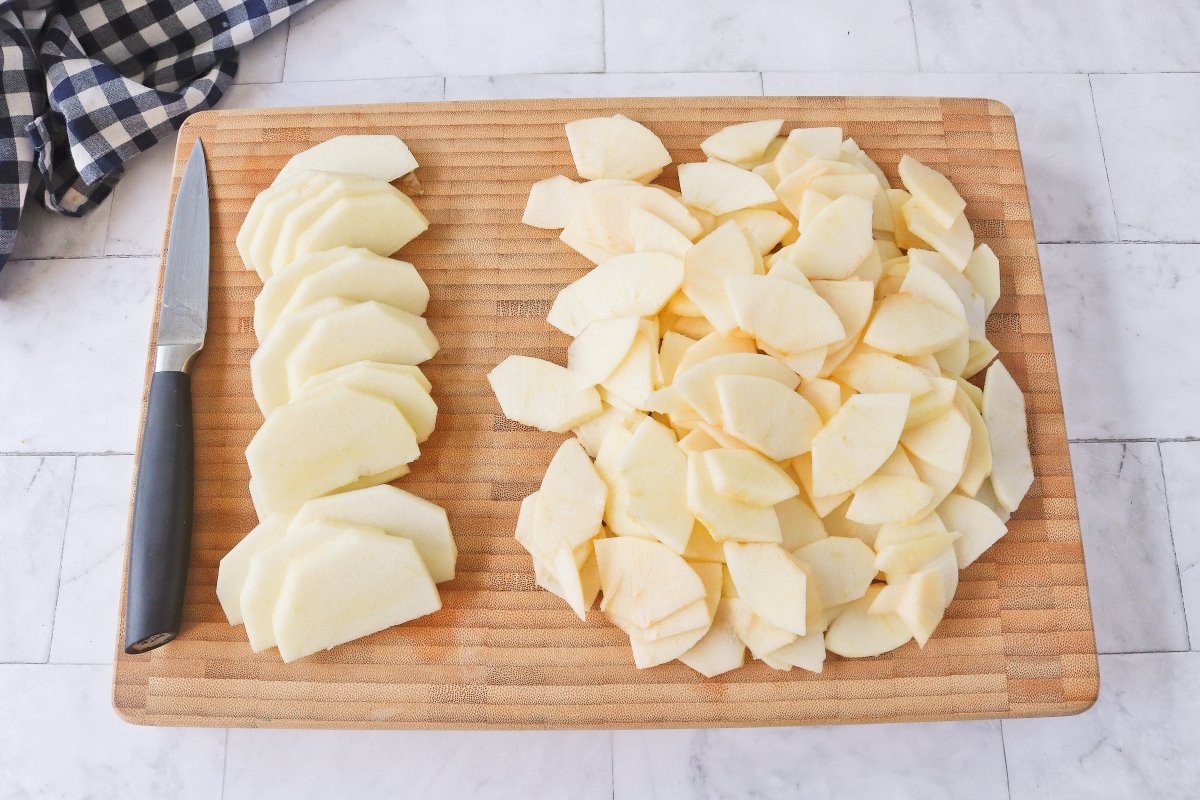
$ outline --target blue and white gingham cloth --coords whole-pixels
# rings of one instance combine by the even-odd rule
[[[212,107],[223,96],[237,70],[236,49],[284,20],[313,0],[0,0],[0,269],[11,255],[27,193],[53,212],[82,217],[103,201],[123,174],[125,163],[178,129],[188,114]]]

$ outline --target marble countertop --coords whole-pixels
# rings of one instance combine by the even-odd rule
[[[1016,114],[1032,199],[1067,410],[1100,655],[1101,694],[1093,710],[1070,718],[808,729],[466,733],[155,729],[127,726],[111,711],[111,657],[139,395],[173,146],[165,143],[135,163],[110,202],[82,221],[29,211],[14,260],[0,273],[0,730],[0,798],[267,798],[295,796],[668,799],[825,797],[940,798],[1188,798],[1200,796],[1200,415],[1200,147],[1200,5],[1186,0],[1099,0],[1047,3],[1031,0],[842,0],[836,4],[606,0],[395,3],[384,0],[324,0],[248,48],[226,107],[511,97],[748,94],[917,94],[989,96],[1006,102]]]

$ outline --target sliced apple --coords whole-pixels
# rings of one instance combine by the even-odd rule
[[[998,259],[988,244],[980,244],[973,251],[963,272],[984,299],[986,312],[990,314],[998,301],[1001,293],[1001,285]]]
[[[428,383],[417,367],[363,361],[354,363],[315,375],[304,383],[296,394],[296,398],[310,397],[332,386],[343,386],[365,392],[391,401],[396,404],[412,427],[419,443],[425,441],[433,432],[436,422],[438,407],[429,394]]]
[[[827,534],[820,518],[802,497],[792,497],[775,505],[774,509],[780,524],[782,538],[781,546],[789,552],[794,552],[800,548],[815,541],[825,538]]]
[[[685,258],[684,293],[703,313],[716,330],[724,334],[730,333],[737,325],[726,291],[726,279],[733,276],[755,274],[754,254],[740,226],[732,220],[721,225],[690,249]]]
[[[833,377],[861,393],[907,393],[915,396],[923,394],[931,389],[930,379],[924,371],[908,363],[882,352],[858,350],[847,357],[833,372]]]
[[[678,172],[680,188],[684,202],[715,215],[725,214],[744,208],[769,204],[776,201],[776,196],[770,185],[759,175],[724,162],[711,161],[680,165]]]
[[[568,230],[611,255],[634,253],[630,211],[634,208],[640,208],[660,218],[691,240],[699,238],[705,229],[694,213],[680,199],[657,186],[645,186],[632,180],[591,180],[579,185],[570,192],[571,221],[560,237],[564,239]],[[597,263],[606,259],[596,258]]]
[[[840,157],[843,131],[839,127],[822,127],[820,128],[798,128],[791,131],[775,159],[775,166],[780,175],[785,175],[800,167],[811,158],[836,159]]]
[[[828,651],[849,658],[872,657],[899,648],[913,637],[907,625],[894,613],[871,614],[869,610],[883,588],[883,584],[877,584],[870,587],[864,595],[840,611],[825,633],[825,646]]]
[[[699,341],[673,331],[666,331],[663,335],[659,350],[659,364],[663,374],[663,382],[669,385],[673,380],[679,366],[688,350]]]
[[[804,227],[788,258],[811,279],[828,279],[839,280],[849,277],[874,247],[871,229],[871,203],[859,197],[848,195],[834,200],[814,217],[808,226]]]
[[[648,321],[642,319],[639,323],[639,331],[629,351],[613,371],[600,385],[605,391],[610,400],[614,398],[633,408],[645,409],[647,399],[660,383],[661,371],[658,364],[657,336],[647,330]]]
[[[767,149],[779,134],[783,120],[762,120],[730,125],[707,138],[701,144],[701,149],[707,156],[731,163],[756,160],[762,157]]]
[[[673,431],[655,420],[647,418],[638,425],[617,462],[616,482],[626,497],[626,509],[640,526],[677,553],[684,554],[693,532],[694,519],[687,505],[687,455],[679,448]]]
[[[753,247],[762,255],[767,254],[786,237],[795,231],[795,226],[789,219],[771,208],[748,208],[732,212],[717,219],[719,224],[731,220],[736,222],[747,235]]]
[[[716,356],[737,353],[754,354],[756,350],[754,341],[739,331],[735,331],[728,334],[713,332],[708,334],[696,341],[695,345],[690,347],[680,360],[675,370],[675,375],[679,375],[703,361]]]
[[[843,325],[845,340],[855,339],[863,330],[872,312],[874,296],[874,285],[869,281],[853,278],[839,281],[815,280],[811,282],[812,288],[833,310]]]
[[[965,569],[977,560],[983,553],[1000,539],[1008,531],[1005,523],[992,509],[980,501],[957,494],[950,494],[938,507],[939,516],[955,531],[961,534],[960,538],[953,543],[959,568]]]
[[[387,134],[381,135],[339,135],[319,143],[293,156],[282,168],[274,181],[275,185],[305,170],[317,170],[328,172],[361,174],[389,183],[417,169],[418,164],[407,145],[399,137]]]
[[[863,341],[872,347],[890,353],[906,356],[931,354],[951,345],[966,333],[966,321],[944,311],[923,297],[905,292],[897,292],[886,297],[878,304],[875,314],[865,331]]]
[[[822,426],[821,418],[810,403],[786,385],[771,379],[748,375],[719,375],[715,382],[723,427],[729,434],[776,461],[783,461],[809,451],[814,437]]]
[[[705,527],[699,521],[693,520],[693,530],[683,554],[689,562],[709,562],[724,563],[724,554],[722,545],[714,539]]]
[[[987,339],[982,340],[970,340],[969,345],[968,359],[962,370],[962,377],[967,378],[972,377],[990,365],[998,357],[999,352]]]
[[[966,217],[962,214],[958,215],[950,226],[944,226],[914,199],[905,204],[902,211],[907,229],[942,255],[957,269],[964,270],[974,249],[974,237]]]
[[[413,462],[419,455],[415,433],[395,404],[362,392],[342,387],[334,387],[313,397],[281,407],[270,414],[250,442],[246,455],[254,485],[254,500],[261,517],[270,512],[289,508],[352,483],[365,476],[374,475]]]
[[[633,244],[634,252],[650,251],[668,253],[682,260],[693,244],[691,240],[677,229],[656,215],[642,208],[636,207],[629,210],[629,229]]]
[[[726,292],[738,327],[775,350],[790,354],[801,353],[842,339],[847,334],[836,313],[820,295],[788,281],[764,275],[743,275],[726,278]]]
[[[616,426],[631,429],[645,416],[639,412],[628,410],[612,406],[606,406],[601,414],[579,425],[572,431],[578,439],[590,457],[595,458],[609,428]]]
[[[719,603],[710,627],[701,639],[686,652],[678,657],[680,661],[705,677],[711,678],[738,668],[744,664],[746,647],[735,631],[729,600],[723,599]]]
[[[232,548],[220,561],[216,585],[216,594],[230,625],[241,625],[243,621],[240,598],[251,560],[255,555],[281,540],[288,531],[291,515],[284,513],[276,513],[267,516]]]
[[[593,388],[578,391],[571,374],[566,368],[540,359],[514,355],[507,358],[488,373],[488,380],[506,417],[517,422],[550,432],[565,432],[600,415],[602,409],[599,393]]]
[[[596,319],[610,319],[620,317],[642,317],[657,314],[683,284],[684,264],[680,259],[667,253],[653,252],[640,252],[615,257],[603,263],[561,291],[547,318],[551,325],[572,336],[578,336],[587,323]],[[568,316],[560,307],[560,303],[568,303],[574,307],[581,305],[588,312],[581,315],[576,311]]]
[[[960,535],[957,531],[930,533],[922,537],[884,546],[877,545],[878,553],[874,560],[875,567],[880,571],[888,573],[912,573],[921,565],[937,556],[946,549],[951,548]]]
[[[799,488],[794,480],[774,462],[751,450],[721,448],[704,451],[700,456],[706,463],[707,472],[714,487],[723,496],[752,506],[765,507],[772,506],[799,494]]]
[[[791,465],[808,500],[815,512],[823,519],[849,498],[851,494],[850,490],[829,495],[819,495],[814,492],[813,486],[812,463],[812,452],[801,455],[792,460]]]
[[[316,219],[299,233],[290,249],[276,248],[270,267],[272,273],[284,268],[292,259],[305,254],[344,246],[361,247],[384,256],[394,253],[428,228],[429,222],[411,199],[389,184],[380,182],[377,190],[368,194],[343,197],[330,203]]]
[[[942,618],[949,601],[945,594],[941,575],[937,569],[926,569],[906,576],[882,590],[869,609],[869,613],[876,615],[894,614],[907,626],[919,646],[923,648]]]
[[[576,439],[567,439],[560,446],[548,466],[537,494],[538,498],[533,517],[532,543],[536,549],[535,555],[548,563],[552,562],[560,548],[565,547],[574,553],[599,535],[608,492],[607,486],[597,473],[591,460]]]
[[[814,220],[834,199],[812,188],[806,188],[801,195],[799,204],[796,209],[797,227],[801,232],[812,226]]]
[[[806,574],[786,550],[776,544],[754,544],[726,542],[724,546],[726,563],[739,596],[755,614],[775,626],[800,636],[806,633]]]
[[[594,544],[603,595],[601,610],[612,612],[640,627],[648,627],[686,606],[707,596],[704,585],[696,571],[679,555],[661,543],[641,538],[619,536],[599,540]]]
[[[704,453],[689,453],[688,459],[687,497],[688,508],[710,533],[713,539],[720,542],[733,541],[779,543],[782,539],[779,520],[772,508],[753,506],[730,499],[716,490],[703,457]]]
[[[563,175],[558,175],[535,182],[532,186],[522,218],[523,224],[544,229],[562,229],[570,223],[569,193],[577,186],[576,182]]]
[[[659,174],[662,168],[671,163],[671,158],[658,136],[643,125],[622,115],[576,120],[566,124],[566,136],[578,174],[584,179],[640,179],[647,183]]]
[[[1006,510],[1015,511],[1032,485],[1034,476],[1026,419],[1024,395],[1001,361],[997,360],[988,368],[984,388],[983,417],[989,433],[993,464],[991,484],[997,498]]]
[[[754,613],[747,602],[739,597],[726,599],[735,632],[739,639],[748,647],[755,658],[762,658],[793,642],[798,638],[796,634],[773,625]]]
[[[799,381],[799,377],[779,361],[769,356],[753,353],[733,353],[714,356],[676,375],[673,386],[687,403],[698,412],[705,421],[718,426],[721,420],[721,409],[716,387],[716,378],[723,375],[753,375],[776,381],[789,389],[794,389]]]
[[[964,211],[966,203],[950,181],[942,174],[908,155],[903,155],[900,161],[898,169],[901,180],[914,199],[942,227],[949,228]]]
[[[909,453],[946,472],[961,474],[970,448],[971,426],[959,410],[952,406],[947,411],[922,425],[905,430],[901,437],[901,443]]]
[[[813,490],[817,495],[831,495],[852,490],[862,483],[884,463],[894,450],[902,432],[909,405],[909,395],[897,393],[854,395],[846,402],[813,440],[812,456]]]
[[[795,556],[812,568],[818,590],[823,603],[828,606],[850,602],[862,596],[869,586],[876,572],[874,551],[859,539],[839,536],[829,536],[806,545],[795,552]]]
[[[933,490],[915,477],[874,474],[857,488],[846,512],[847,517],[853,521],[865,524],[877,524],[901,522],[911,519],[929,505],[933,497]]]
[[[841,387],[833,381],[824,379],[812,379],[806,381],[797,388],[797,392],[813,406],[820,416],[822,421],[826,423],[830,420],[841,406],[843,400]]]
[[[635,317],[618,317],[609,319],[599,319],[590,321],[568,347],[567,356],[567,367],[574,379],[576,388],[581,390],[601,383],[612,374],[625,358],[632,348],[639,329],[639,319]]]

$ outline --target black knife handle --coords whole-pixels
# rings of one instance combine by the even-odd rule
[[[190,376],[183,372],[162,371],[153,373],[140,453],[134,504],[126,591],[125,652],[131,654],[147,652],[174,639],[179,629],[186,585],[193,515],[194,486],[193,435]]]

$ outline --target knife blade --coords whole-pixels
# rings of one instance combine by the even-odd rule
[[[144,653],[169,642],[178,635],[186,584],[192,525],[194,483],[193,438],[189,364],[202,347],[207,329],[210,241],[208,178],[202,143],[197,138],[185,168],[170,222],[156,345],[155,370],[151,380],[138,463],[126,585],[125,653]]]

